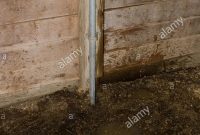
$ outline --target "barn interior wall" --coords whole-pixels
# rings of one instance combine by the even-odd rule
[[[75,59],[63,69],[59,68],[58,63],[62,58],[64,58],[79,47],[78,12],[78,8],[79,0],[44,0],[46,1],[38,0],[0,0],[0,55],[6,54],[6,60],[0,59],[0,105],[4,105],[28,98],[53,92],[63,87],[66,87],[71,84],[75,85],[79,79],[79,58]]]
[[[0,106],[16,102],[33,97],[51,93],[69,86],[79,85],[80,73],[79,65],[80,63],[78,57],[62,69],[58,67],[58,62],[71,54],[75,50],[80,47],[79,40],[80,36],[79,7],[79,0],[49,0],[45,1],[37,0],[1,0],[0,4],[0,89]],[[105,0],[104,19],[104,52],[101,47],[99,52],[104,53],[104,65],[103,70],[97,70],[105,73],[103,77],[120,78],[126,73],[126,75],[133,76],[146,70],[153,71],[170,71],[182,68],[199,65],[200,61],[200,8],[199,0],[167,0]],[[159,35],[162,29],[166,28],[175,20],[181,17],[184,19],[184,26],[179,27],[174,31],[167,35],[165,39],[161,39]],[[102,17],[100,8],[97,15]],[[1,56],[6,55],[5,61]],[[98,29],[103,25],[100,22]],[[87,30],[84,36],[88,36]],[[99,18],[101,22],[103,18]]]
[[[104,54],[104,67],[105,77],[117,78],[117,75],[120,79],[123,73],[134,76],[135,74],[126,71],[143,72],[152,72],[153,70],[160,71],[170,71],[182,68],[199,65],[200,61],[200,16],[199,0],[160,0],[105,0],[104,25],[104,47],[105,45]],[[184,25],[179,27],[168,35],[163,40],[159,35],[163,30],[180,17],[183,18]]]

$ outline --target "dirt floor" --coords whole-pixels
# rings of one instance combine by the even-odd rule
[[[140,78],[134,81],[113,83],[111,84],[102,84],[102,87],[98,90],[97,97],[97,102],[95,107],[91,107],[88,103],[88,94],[82,95],[72,92],[70,92],[77,89],[63,90],[56,93],[19,104],[0,109],[0,135],[200,135],[200,68],[196,68],[194,69],[189,69],[171,73],[163,73],[163,74]],[[151,115],[146,115],[142,117],[128,129],[126,123],[132,116],[134,116],[139,112],[148,106]]]

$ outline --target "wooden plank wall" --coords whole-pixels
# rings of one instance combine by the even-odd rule
[[[57,64],[60,59],[65,57],[79,47],[78,40],[79,42],[78,17],[78,8],[79,0],[43,0],[0,0],[0,54],[6,54],[8,58],[4,61],[0,60],[0,106],[28,98],[53,92],[63,87],[66,87],[71,84],[77,84],[79,77],[79,62],[78,58],[65,68],[64,69],[60,69]]]
[[[194,66],[198,65],[200,61],[200,1],[199,0],[105,0],[104,27],[104,44],[105,48],[104,61],[104,68],[105,76],[110,77],[108,76],[118,77],[114,74],[118,74],[121,79],[121,74],[118,72],[125,71],[129,74],[128,70],[131,69],[131,71],[139,72],[147,67],[158,63],[159,68],[154,67],[155,70],[166,71],[171,71],[176,69]],[[171,24],[175,20],[181,17],[184,19],[184,27],[181,26],[175,30],[175,31],[168,35],[166,39],[162,40],[159,35],[162,28],[165,28]]]
[[[64,58],[79,47],[80,26],[79,19],[79,0],[49,0],[1,0],[0,3],[0,91],[0,106],[23,100],[32,97],[50,93],[65,87],[79,84],[79,62],[78,58],[64,69],[58,69],[57,62],[62,58]],[[149,66],[154,66],[148,69],[163,71],[171,71],[177,69],[199,65],[200,61],[200,8],[200,4],[199,0],[116,0],[105,0],[104,21],[104,70],[105,76],[122,77],[119,73],[125,71],[130,75],[129,71],[142,72]],[[172,21],[180,17],[184,18],[184,26],[179,28],[163,40],[160,39],[159,34],[162,28],[169,26]],[[1,55],[6,54],[8,58],[2,62]],[[101,16],[99,22],[102,22],[102,15],[100,9],[97,14]],[[100,23],[99,28],[102,26]]]

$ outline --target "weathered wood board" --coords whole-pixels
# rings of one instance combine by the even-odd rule
[[[200,0],[179,0],[181,1],[173,0],[114,0],[108,0],[105,1],[104,26],[104,68],[105,76],[108,76],[120,73],[118,77],[122,76],[121,72],[123,71],[127,74],[126,70],[138,72],[140,71],[136,69],[142,69],[146,66],[155,65],[161,63],[162,69],[166,66],[168,70],[173,69],[177,69],[185,67],[195,66],[200,63],[199,55],[200,51],[200,42],[199,38],[200,30]],[[165,39],[161,39],[160,35],[159,35],[162,29],[167,27],[178,18],[183,17],[184,25],[179,27],[171,33],[167,35]],[[186,60],[184,64],[182,60],[185,56],[189,57],[191,56],[193,58]],[[170,65],[169,67],[169,63],[173,63],[173,60],[176,66]]]
[[[61,16],[73,15],[77,14],[79,0],[73,0],[73,2],[70,0],[59,0],[59,2],[56,0],[48,0],[44,1],[40,0],[1,0],[0,3],[0,25],[10,24],[17,23],[22,23],[27,21],[40,20],[40,19],[44,20],[48,18],[53,18]]]
[[[71,85],[78,85],[79,79],[79,55],[72,62],[62,69],[58,66],[58,62],[70,54],[79,47],[79,23],[78,10],[79,0],[70,1],[72,0],[48,0],[44,1],[38,0],[0,0],[0,54],[6,54],[7,58],[4,60],[0,59],[0,106],[6,105],[26,99],[51,93]]]

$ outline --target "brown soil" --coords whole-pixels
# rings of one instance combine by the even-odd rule
[[[69,90],[63,90],[56,93],[22,103],[10,106],[9,107],[0,109],[0,116],[5,115],[5,119],[0,119],[0,135],[200,135],[200,68],[195,68],[172,73],[163,73],[163,74],[146,77],[133,81],[125,82],[120,82],[109,84],[102,84],[102,88],[98,90],[97,97],[97,102],[95,107],[91,107],[88,103],[88,94],[81,95],[74,92],[69,92]],[[125,122],[129,119],[127,118],[133,116],[146,106],[148,106],[150,110],[150,115],[143,118],[137,123],[130,128],[127,128]]]

